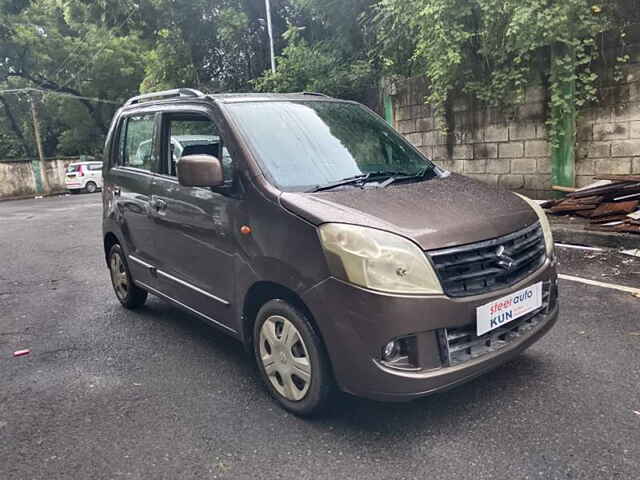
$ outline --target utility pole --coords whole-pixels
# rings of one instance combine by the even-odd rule
[[[271,15],[270,4],[270,0],[265,0],[265,5],[267,21],[267,28],[269,37],[270,47],[270,53],[271,67],[272,73],[276,73],[275,59],[274,52],[273,34],[272,29]]]
[[[38,152],[39,162],[32,162],[34,173],[37,193],[49,192],[49,187],[46,172],[46,168],[44,159],[44,155],[40,133],[40,128],[37,109],[33,93],[30,97],[30,102],[35,140]]]

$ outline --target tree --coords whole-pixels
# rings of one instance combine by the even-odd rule
[[[188,2],[177,2],[166,0],[153,0],[162,26],[155,33],[155,44],[146,56],[146,75],[142,87],[145,92],[171,86],[191,86],[210,91],[245,91],[251,88],[250,82],[266,69],[269,63],[264,3],[248,0],[195,0]],[[277,30],[282,23],[278,14],[280,8],[274,8],[274,26]],[[278,7],[281,3],[275,2],[273,7]]]
[[[380,77],[375,58],[370,57],[370,38],[367,28],[369,24],[367,20],[375,0],[355,0],[348,2],[333,0],[317,0],[313,2],[298,0],[293,2],[284,14],[289,26],[282,39],[287,42],[276,62],[278,66],[275,74],[267,70],[254,84],[259,91],[317,91],[340,97],[362,101],[371,105],[375,104],[378,81]]]
[[[27,117],[28,113],[24,107],[28,104],[24,100],[17,96],[11,95],[4,96],[0,95],[0,103],[4,116],[0,116],[0,158],[10,158],[22,156],[35,156],[34,146],[26,131],[28,127],[22,119]]]
[[[264,0],[0,0],[0,89],[33,88],[44,91],[41,107],[46,155],[99,152],[111,117],[117,105],[136,93],[179,87],[195,87],[207,91],[316,91],[361,101],[375,107],[380,79],[388,75],[426,75],[431,87],[429,101],[443,112],[450,98],[460,92],[487,104],[504,105],[520,101],[525,84],[544,81],[550,85],[552,111],[562,111],[572,100],[560,86],[571,80],[577,83],[575,100],[579,105],[594,100],[598,78],[591,66],[602,31],[619,29],[619,64],[627,60],[623,32],[627,23],[640,20],[636,0],[614,0],[604,3],[584,0],[271,0],[277,69],[271,74]],[[21,156],[33,154],[26,95],[5,94],[0,97],[0,155]]]
[[[63,3],[53,0],[32,1],[26,0],[0,0],[0,49],[3,53],[0,63],[0,89],[25,87],[39,89],[48,92],[85,97],[98,97],[119,101],[137,92],[143,73],[142,42],[137,34],[129,28],[138,7],[122,2],[95,2],[72,0]],[[62,142],[63,153],[88,153],[99,149],[115,107],[111,105],[82,98],[73,101],[56,99],[45,94],[43,112],[47,112],[44,119],[43,131],[47,132],[44,143],[47,156],[57,153],[60,138],[76,138],[73,142]],[[12,102],[6,100],[3,105],[14,136],[20,138],[10,113]],[[82,126],[85,135],[79,136],[78,126]],[[23,144],[23,153],[32,153]],[[67,106],[80,105],[80,109]]]

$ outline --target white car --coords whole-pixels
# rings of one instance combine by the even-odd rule
[[[102,174],[102,162],[88,161],[90,162],[78,162],[69,164],[66,171],[65,180],[65,185],[68,191],[72,193],[76,193],[83,190],[89,193],[93,193],[102,188],[103,183]]]

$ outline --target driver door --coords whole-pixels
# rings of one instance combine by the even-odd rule
[[[154,177],[151,190],[152,215],[156,226],[156,239],[158,284],[161,292],[214,322],[230,328],[232,317],[230,305],[234,292],[233,264],[237,246],[234,231],[234,213],[238,207],[239,200],[209,188],[181,186],[178,182],[175,165],[181,156],[192,154],[204,154],[216,156],[223,162],[225,177],[231,183],[232,161],[228,154],[223,154],[225,149],[217,128],[211,117],[204,113],[186,112],[162,113],[161,144],[161,165],[159,174]]]

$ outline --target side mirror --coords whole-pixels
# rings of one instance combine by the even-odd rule
[[[224,184],[223,170],[220,160],[214,156],[202,154],[195,154],[181,157],[176,164],[178,180],[180,185],[191,187],[195,186],[202,187],[217,187]]]

